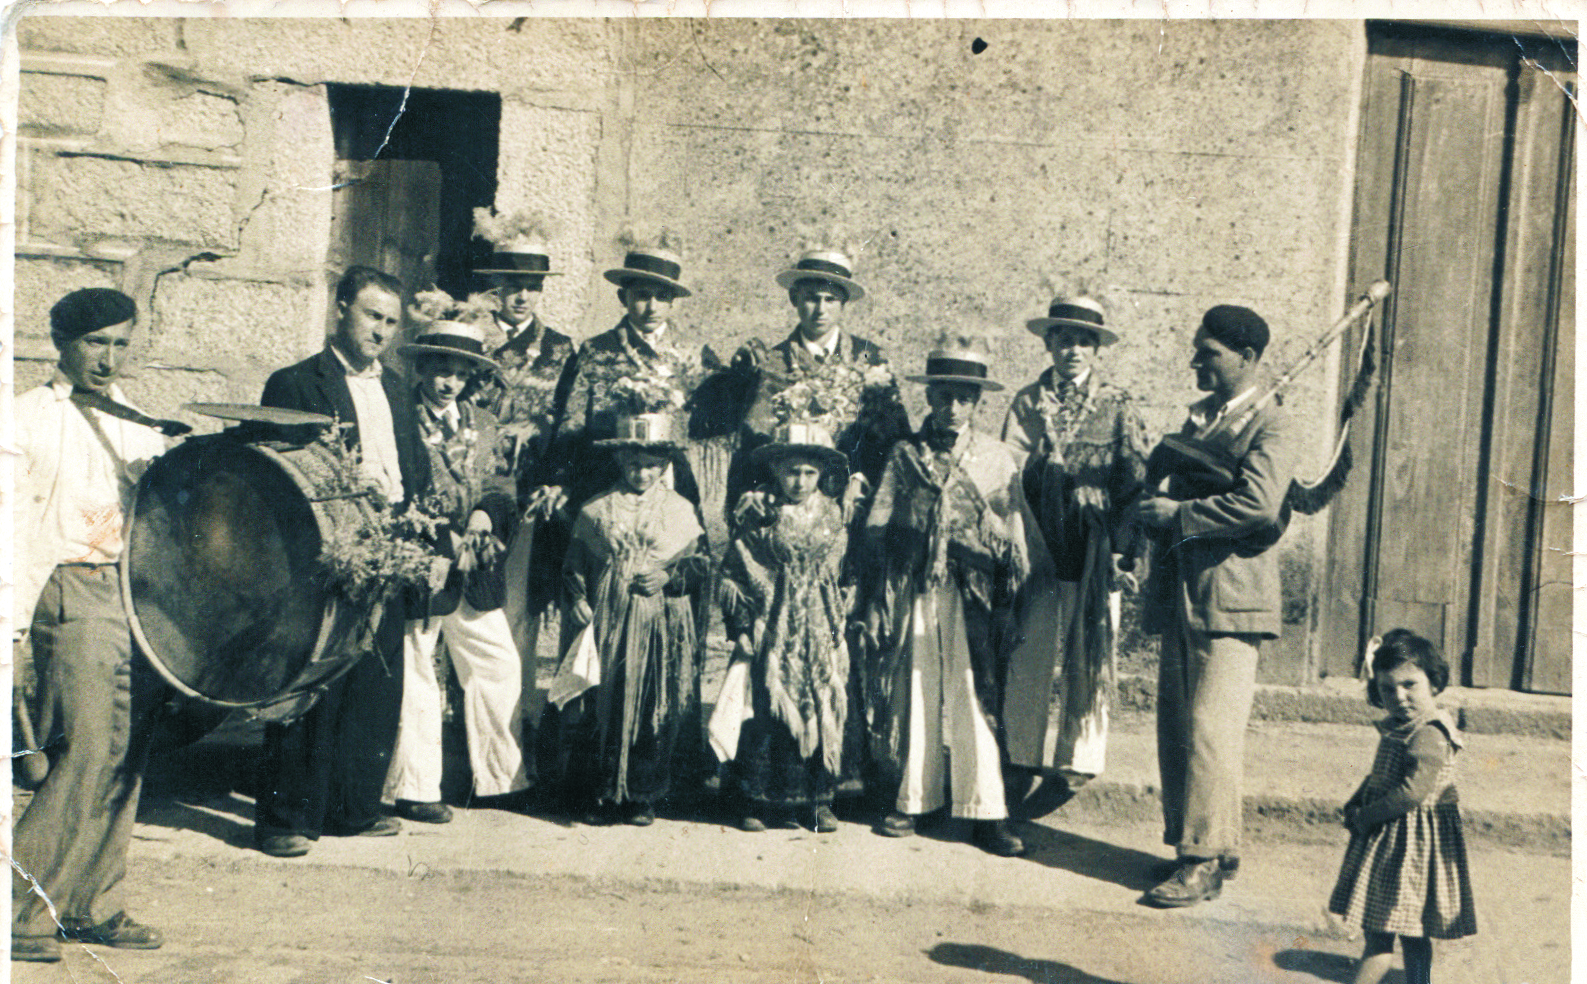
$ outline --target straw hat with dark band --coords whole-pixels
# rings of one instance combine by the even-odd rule
[[[497,363],[484,354],[485,349],[483,332],[477,327],[468,323],[452,321],[435,321],[414,342],[400,346],[399,352],[405,356],[416,357],[425,354],[435,354],[460,356],[490,368],[499,368]]]
[[[770,468],[777,461],[790,456],[804,457],[817,461],[825,471],[839,471],[846,477],[849,464],[846,456],[835,449],[831,436],[819,425],[806,422],[789,422],[775,427],[772,436],[772,443],[760,447],[751,452],[751,459],[757,465]]]
[[[988,378],[988,357],[985,352],[961,343],[952,343],[939,348],[928,354],[924,374],[905,377],[911,382],[928,384],[938,382],[962,383],[976,385],[988,391],[1000,391],[1005,387]]]
[[[551,270],[549,254],[545,246],[537,241],[523,240],[509,243],[500,247],[482,267],[476,268],[475,273],[482,275],[533,277],[556,276],[562,273]]]
[[[637,280],[658,284],[671,288],[677,297],[688,297],[693,293],[678,280],[681,273],[681,257],[669,250],[661,248],[642,248],[636,247],[627,253],[622,267],[605,271],[604,276],[610,282],[622,286]]]
[[[1044,338],[1052,330],[1064,327],[1076,327],[1092,331],[1097,337],[1100,345],[1105,346],[1118,342],[1119,335],[1105,327],[1105,315],[1100,303],[1088,297],[1056,298],[1049,307],[1048,317],[1027,320],[1027,329]]]
[[[793,268],[778,273],[775,278],[778,285],[788,290],[801,281],[811,280],[838,285],[846,292],[846,302],[854,302],[865,296],[865,289],[852,279],[852,261],[843,253],[833,250],[813,250],[802,255]]]
[[[682,452],[682,445],[675,436],[672,416],[665,413],[644,414],[619,416],[616,423],[615,437],[593,441],[594,445],[613,451],[632,450],[647,452],[674,459]]]

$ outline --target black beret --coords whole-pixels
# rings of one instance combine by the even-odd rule
[[[1232,305],[1218,305],[1208,310],[1203,317],[1202,326],[1207,334],[1232,350],[1252,349],[1258,357],[1263,353],[1270,339],[1269,329],[1264,319],[1248,308]]]
[[[119,291],[108,288],[85,288],[69,293],[53,306],[50,313],[52,339],[58,342],[68,342],[103,328],[134,320],[136,316],[136,305],[131,298]]]

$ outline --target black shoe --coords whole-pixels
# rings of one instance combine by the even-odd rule
[[[503,810],[507,812],[528,813],[533,803],[533,794],[529,788],[508,793],[488,796],[476,795],[466,804],[471,808]]]
[[[256,827],[253,834],[253,842],[256,849],[269,856],[283,858],[299,857],[309,853],[312,843],[309,838],[291,831]]]
[[[1157,862],[1150,870],[1150,876],[1153,881],[1162,882],[1172,877],[1179,869],[1186,860],[1203,860],[1198,858],[1194,859],[1184,859],[1176,858]],[[1222,855],[1218,858],[1224,882],[1231,881],[1237,876],[1240,864],[1240,858],[1236,855]]]
[[[640,827],[646,827],[654,823],[655,817],[654,807],[646,803],[630,804],[624,819],[627,824]]]
[[[822,804],[815,807],[813,813],[813,828],[815,832],[824,834],[836,832],[838,828],[838,822],[829,805]]]
[[[911,816],[895,810],[888,813],[878,826],[877,833],[887,837],[901,838],[911,836],[915,833],[915,821]]]
[[[416,822],[435,824],[449,823],[453,818],[452,810],[448,805],[441,801],[423,802],[399,799],[394,803],[393,814],[397,817]]]
[[[136,923],[122,911],[101,924],[93,925],[69,922],[63,923],[60,934],[66,940],[90,944],[104,945],[116,948],[153,950],[163,946],[163,937],[156,929]]]
[[[759,817],[752,813],[747,813],[740,819],[740,829],[746,832],[750,832],[755,833],[767,831],[767,824]]]
[[[1185,859],[1174,875],[1148,892],[1145,899],[1152,905],[1163,908],[1187,907],[1217,898],[1220,894],[1224,878],[1218,858],[1203,860]]]
[[[1026,851],[1023,841],[1009,830],[1007,822],[1003,820],[983,820],[975,822],[971,839],[973,843],[989,853],[1001,857],[1018,857]]]

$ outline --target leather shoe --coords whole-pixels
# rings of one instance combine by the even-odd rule
[[[267,832],[255,827],[254,836],[254,846],[263,853],[270,856],[284,858],[299,857],[308,854],[312,845],[307,837],[289,831],[281,832]]]
[[[624,819],[627,824],[642,827],[650,826],[655,820],[654,808],[649,804],[639,803],[641,804],[632,804]]]
[[[401,821],[394,817],[381,817],[362,828],[347,832],[344,836],[376,837],[395,836],[402,828]]]
[[[394,803],[393,812],[397,817],[416,822],[435,824],[449,823],[453,818],[452,810],[448,805],[441,801],[423,802],[399,799]]]
[[[62,958],[62,950],[59,942],[53,937],[24,937],[12,936],[10,960],[15,961],[38,962],[59,962]]]
[[[1170,878],[1176,873],[1186,860],[1176,858],[1157,862],[1150,871],[1150,877],[1155,881],[1161,882]],[[1240,863],[1240,856],[1230,855],[1221,855],[1218,859],[1224,882],[1231,881],[1237,876]]]
[[[1164,908],[1188,907],[1204,901],[1215,899],[1220,895],[1224,876],[1218,858],[1201,861],[1191,859],[1183,862],[1173,876],[1148,892],[1145,899],[1152,905]]]
[[[987,852],[1000,857],[1018,857],[1024,853],[1025,847],[1022,840],[1010,831],[1006,821],[1002,820],[976,820],[972,835],[972,842]]]
[[[816,833],[832,833],[838,831],[838,821],[830,807],[823,804],[815,807],[813,814],[813,826]]]
[[[886,815],[879,826],[877,832],[884,836],[899,838],[911,836],[915,833],[915,821],[911,816],[895,810]]]
[[[761,818],[752,814],[745,814],[740,821],[740,829],[744,831],[753,833],[764,832],[767,830],[767,825]]]
[[[152,950],[160,948],[164,942],[161,934],[153,928],[137,923],[122,911],[99,925],[90,925],[68,922],[63,924],[61,935],[67,940],[90,944],[106,945],[115,948]]]

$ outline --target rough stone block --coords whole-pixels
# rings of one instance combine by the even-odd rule
[[[608,266],[616,246],[603,250],[595,241],[593,198],[596,179],[595,166],[601,127],[597,114],[539,107],[504,99],[499,142],[497,210],[507,215],[525,209],[546,214],[556,225],[555,241],[551,243],[554,267],[565,275],[548,279],[539,313],[551,324],[560,326],[572,323],[592,305],[599,312],[604,306],[600,292],[590,296],[591,287],[596,269]]]
[[[20,89],[18,103],[18,123],[23,129],[42,134],[92,134],[99,129],[104,107],[107,83],[102,79],[79,76],[31,72],[23,72],[20,76]]]
[[[181,145],[212,149],[235,147],[243,141],[244,130],[236,102],[225,97],[199,92],[166,103],[159,111],[154,130],[160,143]]]
[[[133,56],[172,52],[179,48],[184,19],[171,17],[65,16],[34,13],[40,8],[33,8],[17,23],[17,42],[22,51],[35,50],[111,56]]]
[[[151,163],[101,157],[68,155],[40,155],[35,158],[30,233],[36,238],[61,244],[86,243],[103,238],[154,238],[222,248],[233,248],[237,236],[233,209],[237,175],[227,168]]]
[[[25,358],[20,355],[13,360],[13,384],[15,393],[20,394],[49,382],[53,376],[56,364],[54,358],[32,357]]]
[[[193,402],[244,403],[258,402],[259,388],[244,389],[223,374],[210,370],[146,364],[128,373],[121,383],[129,398],[146,412],[157,417],[179,420],[193,427],[195,433],[211,433],[223,429],[221,420],[181,410],[182,405]]]
[[[232,377],[247,368],[284,366],[302,358],[303,327],[315,313],[313,290],[307,286],[237,280],[219,280],[173,274],[160,278],[155,291],[151,357],[170,365],[219,368]]]
[[[336,155],[325,89],[278,82],[256,83],[249,104],[250,149],[256,147],[265,160],[261,171],[248,173],[241,197],[246,202],[258,202],[247,215],[242,234],[243,255],[254,265],[284,270],[310,270],[324,265],[330,235],[332,208],[332,171]]]
[[[18,336],[30,335],[47,338],[49,331],[49,310],[61,297],[74,290],[91,287],[118,287],[118,265],[113,263],[57,258],[32,257],[19,255],[15,261],[14,291],[15,331]]]

